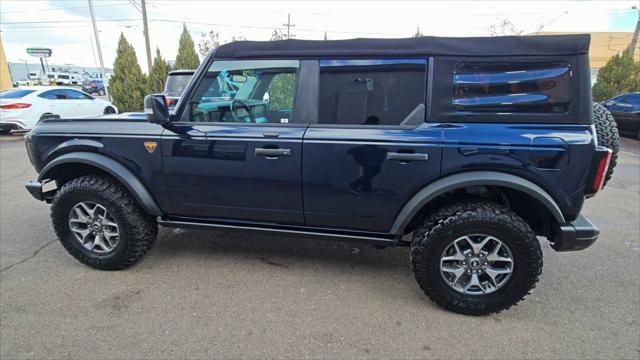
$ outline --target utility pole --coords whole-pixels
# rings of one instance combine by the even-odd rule
[[[630,53],[631,57],[635,57],[635,51],[640,31],[640,9],[639,9],[635,6],[631,8],[638,10],[638,18],[635,29],[633,37],[629,49],[630,47]]]
[[[93,4],[92,0],[88,0],[89,7],[91,16],[94,33],[96,41],[96,46],[99,60],[101,68],[103,84],[104,86],[106,95],[108,100],[110,101],[110,97],[108,88],[107,83],[106,75],[104,65],[101,48],[95,16]]]
[[[287,39],[289,39],[291,38],[290,29],[291,27],[295,27],[295,24],[291,24],[290,17],[290,13],[288,13],[288,17],[287,23],[281,25],[288,27],[287,28]]]
[[[149,35],[148,26],[146,7],[146,5],[145,0],[141,0],[141,7],[143,20],[143,24],[145,41],[147,58],[148,68],[148,73],[150,73],[152,66],[152,59],[151,55]]]

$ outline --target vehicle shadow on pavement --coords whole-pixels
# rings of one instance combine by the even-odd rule
[[[267,265],[289,269],[302,264],[317,263],[324,266],[333,265],[340,268],[369,267],[379,269],[383,268],[389,271],[400,270],[404,272],[409,271],[409,250],[405,247],[388,247],[384,249],[379,249],[369,245],[353,243],[271,235],[251,234],[239,234],[216,230],[212,231],[173,229],[166,229],[160,228],[159,236],[151,255],[161,261],[166,258],[175,259],[185,257],[208,257],[212,258],[220,256],[231,258],[250,260],[259,260]]]

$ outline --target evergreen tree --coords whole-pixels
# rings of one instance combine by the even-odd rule
[[[283,40],[286,39],[286,35],[279,29],[274,29],[274,30],[271,36],[271,41]]]
[[[598,78],[596,83],[593,87],[593,97],[595,101],[601,101],[606,100],[622,93],[631,92],[636,92],[640,91],[640,60],[634,60],[631,50],[627,49],[621,54],[617,54],[610,59],[598,72]]]
[[[128,42],[121,32],[118,44],[117,53],[113,70],[113,75],[109,81],[109,92],[112,98],[113,104],[118,107],[120,112],[142,111],[143,107],[143,101],[145,94],[145,76],[142,72],[133,46]]]
[[[416,33],[412,36],[415,37],[422,37],[424,36],[419,27],[417,27]]]
[[[196,52],[195,47],[193,40],[188,31],[185,24],[183,24],[183,30],[179,42],[179,47],[174,68],[177,69],[196,69],[199,65],[200,61]]]
[[[328,39],[329,41],[327,31],[324,32],[323,40],[327,41]]]
[[[164,89],[165,84],[169,71],[169,67],[166,61],[162,57],[158,48],[156,50],[156,55],[153,61],[153,64],[148,77],[146,90],[147,94],[157,93],[161,93]]]

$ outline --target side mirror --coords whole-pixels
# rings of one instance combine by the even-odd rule
[[[169,112],[164,95],[151,94],[144,97],[144,110],[145,116],[148,122],[156,124],[163,125],[169,123]]]

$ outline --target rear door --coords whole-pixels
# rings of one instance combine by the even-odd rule
[[[44,102],[44,107],[43,113],[47,113],[55,115],[59,115],[61,118],[65,118],[72,117],[76,116],[76,107],[73,101],[69,97],[65,89],[55,89],[46,91],[37,96],[46,100]]]
[[[363,59],[359,60],[327,59],[319,62],[319,107],[317,124],[311,125],[305,134],[303,149],[303,168],[305,217],[308,225],[366,231],[387,232],[404,204],[420,189],[438,176],[440,169],[441,124],[426,123],[427,59]]]
[[[296,90],[299,73],[299,61],[281,60],[262,61],[216,61],[203,76],[187,100],[188,108],[184,110],[180,121],[173,124],[173,129],[163,132],[162,145],[166,181],[174,216],[197,218],[211,218],[250,222],[267,222],[285,224],[303,224],[301,181],[302,139],[307,125],[298,125],[292,119],[299,117]]]
[[[79,91],[71,89],[66,89],[65,91],[68,97],[70,102],[74,105],[75,116],[79,117],[83,117],[100,115],[104,112],[91,96]]]

